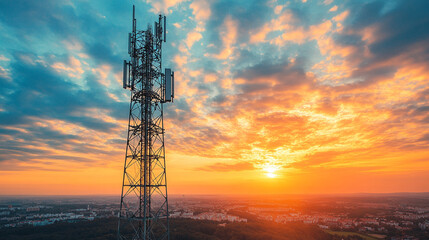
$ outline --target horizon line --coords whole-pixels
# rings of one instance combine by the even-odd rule
[[[170,196],[230,196],[338,196],[343,195],[341,196],[364,195],[392,195],[399,194],[403,195],[410,194],[429,194],[429,192],[355,192],[353,193],[286,193],[288,194],[280,193],[268,193],[256,194],[254,193],[244,194],[190,194],[181,193],[167,194]],[[89,196],[95,197],[99,196],[112,197],[120,197],[120,194],[68,194],[70,195],[62,194],[43,194],[39,195],[29,194],[0,194],[0,198],[3,197],[91,197]]]

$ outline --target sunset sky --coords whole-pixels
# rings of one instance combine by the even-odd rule
[[[127,35],[131,30],[132,4],[136,5],[137,28],[142,30],[155,21],[159,12],[167,15],[167,41],[163,47],[163,66],[175,70],[176,99],[165,107],[167,174],[169,194],[295,194],[429,191],[429,13],[429,0],[352,1],[334,0],[249,1],[213,0],[190,1],[182,0],[142,1],[2,0],[0,4],[0,195],[116,194],[120,196],[125,150],[130,91],[122,88],[122,61],[127,58]]]

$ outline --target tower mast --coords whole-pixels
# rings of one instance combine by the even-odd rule
[[[128,36],[128,52],[131,57],[130,61],[124,61],[123,70],[123,88],[131,90],[127,143],[125,158],[120,208],[118,224],[118,239],[148,240],[169,239],[169,220],[167,186],[165,157],[163,111],[164,103],[172,102],[174,95],[174,73],[169,69],[165,69],[165,73],[162,73],[162,42],[166,40],[166,17],[159,15],[158,21],[154,23],[154,29],[150,24],[144,31],[136,29],[135,6],[133,6],[132,32]]]

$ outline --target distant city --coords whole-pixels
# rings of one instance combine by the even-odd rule
[[[250,196],[246,197],[220,196],[171,195],[170,200],[170,207],[169,211],[171,219],[187,219],[211,221],[222,227],[238,222],[245,223],[252,221],[263,221],[286,225],[298,222],[303,224],[312,225],[329,234],[343,236],[355,236],[351,239],[390,239],[394,240],[405,239],[429,239],[429,194],[370,194],[331,196]],[[118,197],[108,196],[56,197],[8,197],[2,196],[0,200],[0,226],[1,230],[28,226],[39,227],[63,222],[74,223],[104,218],[117,218],[119,206]]]

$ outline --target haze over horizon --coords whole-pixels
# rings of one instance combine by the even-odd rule
[[[260,1],[209,1],[205,0],[119,1],[36,1],[0,1],[0,195],[77,195],[106,194],[120,196],[126,141],[130,93],[122,88],[122,61],[127,58],[127,35],[131,30],[132,4],[136,5],[137,26],[142,27],[157,20],[158,13],[167,15],[167,42],[164,47],[163,67],[170,67],[175,70],[176,97],[173,104],[165,106],[167,177],[169,194],[318,194],[429,192],[429,43],[429,1],[377,0],[353,1],[326,0]]]

